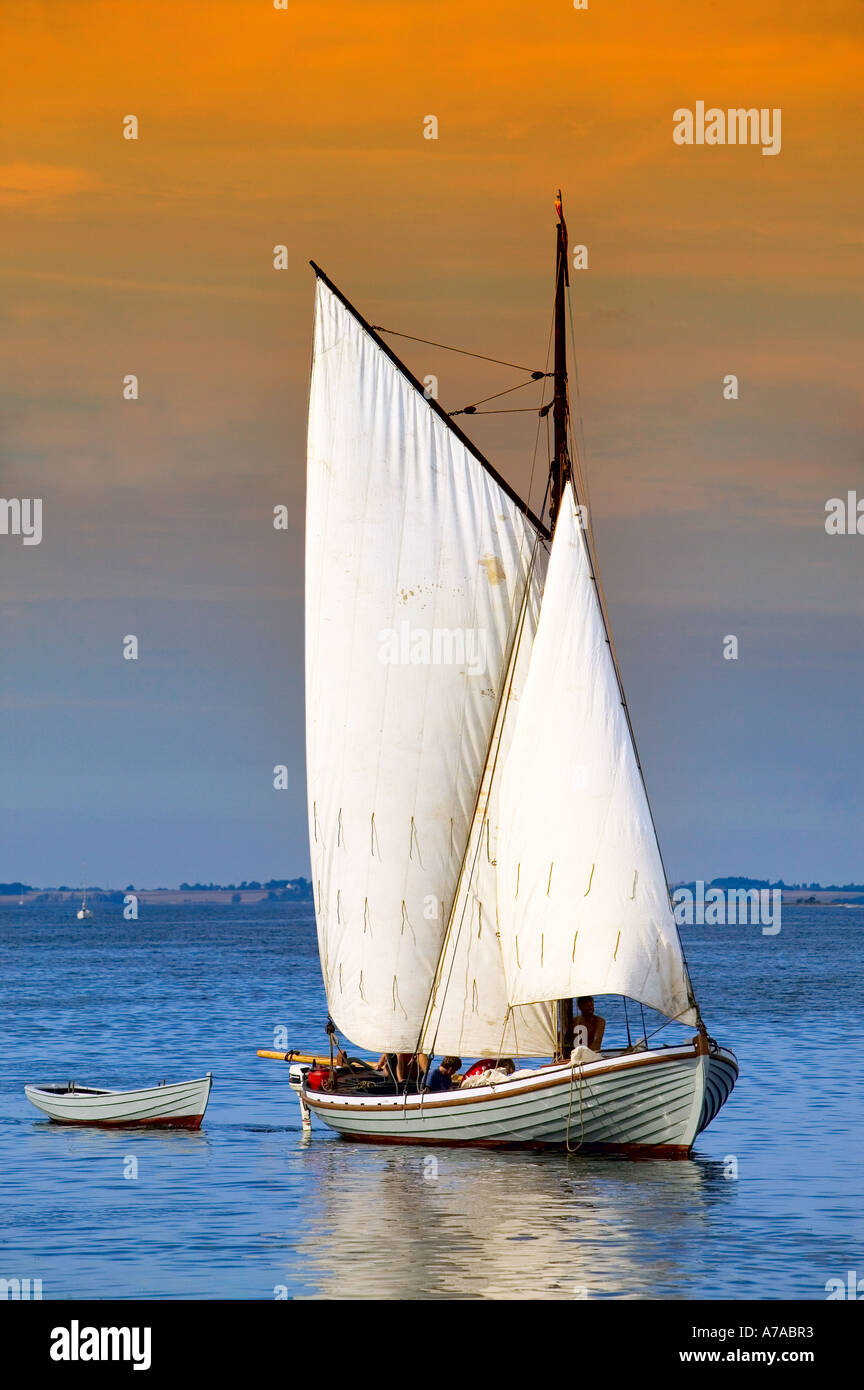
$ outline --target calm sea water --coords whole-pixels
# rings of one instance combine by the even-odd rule
[[[480,1151],[422,1150],[348,1145],[320,1127],[305,1141],[284,1065],[255,1058],[283,1024],[296,1045],[321,1044],[326,1014],[310,911],[273,904],[256,907],[143,907],[139,922],[124,922],[118,908],[97,908],[92,924],[77,924],[67,906],[0,911],[2,978],[0,1025],[0,1278],[41,1278],[46,1298],[424,1298],[825,1299],[825,1281],[864,1269],[861,1204],[864,1126],[859,1059],[864,1049],[864,910],[786,908],[780,936],[763,938],[758,927],[685,928],[685,946],[710,1030],[737,1052],[743,1073],[730,1101],[688,1161],[664,1162]],[[210,1069],[216,1080],[201,1132],[110,1132],[64,1129],[44,1121],[22,1096],[24,1082],[68,1079],[123,1088],[202,1075]],[[599,1003],[614,1036],[621,1033],[620,1013]]]

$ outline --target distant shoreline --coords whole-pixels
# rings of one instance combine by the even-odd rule
[[[167,905],[245,905],[265,902],[284,903],[312,903],[311,885],[301,880],[296,882],[305,885],[281,889],[135,889],[87,889],[88,902],[97,905],[122,903],[126,896],[133,893],[140,904]],[[821,906],[849,903],[858,903],[864,906],[864,893],[860,890],[788,889],[782,889],[782,906],[800,905]],[[79,902],[83,893],[80,889],[34,889],[22,894],[0,894],[0,907],[17,907],[23,901],[24,906]]]
[[[187,904],[238,905],[266,902],[285,903],[312,902],[311,885],[308,892],[302,889],[168,889],[107,889],[87,888],[87,902],[93,905],[122,903],[126,897],[134,895],[140,904],[171,905]],[[16,907],[23,902],[24,906],[57,904],[67,902],[80,903],[83,891],[79,889],[35,889],[24,893],[0,894],[0,907]]]

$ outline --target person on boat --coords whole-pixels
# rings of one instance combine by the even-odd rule
[[[495,1060],[487,1058],[488,1059],[481,1059],[470,1066],[466,1071],[464,1075],[463,1081],[471,1078],[486,1071],[493,1069],[497,1064]]]
[[[382,1072],[392,1080],[395,1085],[397,1078],[398,1054],[391,1054],[383,1053],[375,1065],[375,1070]]]
[[[429,1059],[426,1054],[391,1054],[383,1053],[376,1065],[376,1070],[385,1072],[400,1086],[404,1083],[419,1084],[429,1071]]]
[[[511,1059],[502,1059],[497,1064],[493,1063],[482,1070],[475,1072],[471,1069],[472,1074],[467,1073],[462,1082],[461,1089],[472,1088],[476,1086],[493,1084],[506,1080],[516,1072],[515,1062]]]
[[[578,1012],[574,1019],[574,1039],[575,1045],[584,1045],[594,1051],[600,1050],[605,1028],[605,1019],[595,1013],[594,997],[590,996],[583,996],[576,999]],[[581,1034],[578,1029],[584,1030]]]
[[[461,1065],[461,1059],[455,1056],[445,1056],[438,1067],[430,1076],[427,1087],[429,1092],[444,1092],[453,1088],[453,1079]]]

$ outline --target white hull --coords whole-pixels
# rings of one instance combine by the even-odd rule
[[[166,1127],[198,1129],[206,1110],[213,1078],[209,1073],[206,1077],[190,1081],[129,1091],[114,1091],[83,1087],[79,1088],[25,1086],[25,1095],[34,1106],[56,1122],[74,1125],[93,1125],[103,1127]]]
[[[681,1156],[688,1154],[698,1133],[709,1124],[731,1092],[739,1071],[733,1054],[723,1049],[701,1054],[692,1045],[635,1052],[582,1065],[557,1064],[518,1073],[503,1083],[447,1093],[389,1097],[333,1094],[302,1088],[302,1098],[316,1116],[347,1139],[372,1142],[569,1148],[590,1152],[614,1151]]]

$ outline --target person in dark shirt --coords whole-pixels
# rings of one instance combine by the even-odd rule
[[[445,1056],[439,1066],[431,1076],[428,1085],[429,1092],[441,1092],[450,1090],[452,1086],[452,1078],[458,1071],[461,1064],[461,1059],[454,1056]]]

